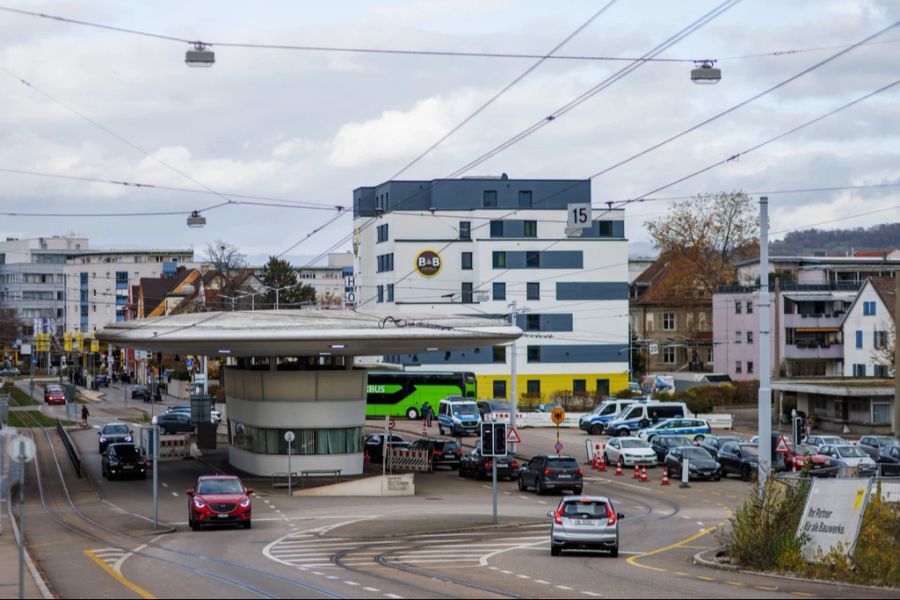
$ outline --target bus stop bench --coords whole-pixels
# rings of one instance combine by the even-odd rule
[[[311,477],[317,477],[329,475],[333,477],[335,483],[339,482],[341,477],[342,469],[313,469],[309,470],[301,470],[300,485],[302,489],[305,480]]]

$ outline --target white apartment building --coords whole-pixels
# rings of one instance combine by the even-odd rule
[[[554,393],[567,392],[577,395],[608,394],[628,387],[628,244],[624,234],[624,210],[594,211],[594,217],[579,238],[566,234],[568,205],[591,203],[591,180],[515,180],[502,178],[468,178],[456,180],[394,181],[354,190],[354,272],[357,306],[399,318],[411,314],[508,315],[513,302],[519,312],[515,321],[527,334],[517,342],[517,386],[519,395],[548,401]],[[510,398],[511,348],[502,346],[449,351],[438,348],[417,354],[386,356],[385,361],[402,364],[407,369],[475,372],[479,397]]]
[[[893,377],[893,367],[875,359],[878,350],[886,348],[892,341],[890,337],[896,303],[895,279],[892,277],[870,278],[864,285],[843,319],[842,326],[844,332],[843,375],[849,377],[865,377],[869,376],[885,378]]]
[[[317,300],[320,305],[331,306],[352,305],[352,298],[347,298],[347,278],[352,277],[354,258],[352,252],[329,254],[327,265],[317,266],[309,266],[296,269],[298,282],[312,286],[316,293]]]
[[[157,250],[92,250],[69,258],[64,266],[66,296],[65,319],[66,331],[92,334],[108,323],[125,320],[126,308],[130,301],[131,287],[139,284],[141,278],[156,278],[175,273],[179,266],[196,267],[193,249],[161,249]]]

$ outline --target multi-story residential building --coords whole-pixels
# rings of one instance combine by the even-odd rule
[[[125,320],[132,286],[139,285],[141,278],[158,278],[175,274],[179,266],[194,267],[193,249],[166,249],[162,250],[92,250],[69,258],[64,266],[64,273],[66,284],[66,306],[65,315],[66,331],[92,334],[108,323]]]
[[[678,277],[678,266],[666,256],[661,256],[631,283],[630,321],[632,330],[644,357],[646,370],[652,372],[691,371],[712,371],[714,355],[713,336],[712,302],[710,296],[700,289],[692,286],[688,290],[672,281]]]
[[[889,276],[900,269],[900,256],[895,252],[885,252],[878,256],[856,256],[840,257],[810,256],[792,257],[788,256],[770,257],[769,264],[769,273],[780,276],[782,283],[786,284],[790,283],[818,285],[845,284],[850,283],[860,285],[868,278]],[[737,262],[739,284],[754,286],[759,285],[759,256]]]
[[[328,265],[320,266],[309,266],[296,269],[299,282],[312,286],[316,293],[317,302],[323,306],[340,306],[344,304],[353,304],[347,302],[346,293],[346,279],[352,276],[354,258],[352,252],[328,254]]]
[[[871,278],[865,283],[843,318],[842,325],[845,342],[843,354],[843,375],[850,377],[874,377],[887,378],[893,376],[893,367],[886,358],[888,345],[893,343],[891,332],[896,330],[894,324],[895,307],[897,302],[894,277]]]
[[[515,321],[527,334],[517,345],[517,388],[521,396],[550,399],[555,393],[608,394],[628,386],[628,251],[622,210],[604,211],[587,222],[580,238],[567,231],[567,213],[571,204],[591,204],[591,180],[515,180],[506,177],[424,181],[393,181],[354,190],[356,306],[365,310],[378,310],[399,319],[411,314],[510,315],[513,302],[518,313]],[[501,346],[446,352],[438,348],[413,355],[388,356],[385,360],[419,370],[470,371],[476,374],[479,397],[510,397],[511,349]]]
[[[63,330],[65,311],[65,283],[64,268],[67,258],[88,250],[88,238],[73,236],[54,236],[24,239],[7,238],[5,242],[0,242],[0,301],[8,308],[14,309],[22,328],[21,335],[30,336],[33,318],[55,319],[58,333]]]

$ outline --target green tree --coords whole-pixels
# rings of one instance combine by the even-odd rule
[[[263,284],[270,288],[264,297],[264,302],[269,306],[274,308],[277,302],[279,308],[296,308],[305,303],[313,303],[316,299],[315,289],[311,286],[298,281],[296,272],[289,262],[271,255],[268,261],[261,271],[260,278]]]

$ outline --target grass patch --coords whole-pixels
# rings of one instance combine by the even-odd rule
[[[37,411],[10,411],[8,414],[8,426],[25,428],[34,427],[36,422],[42,427],[56,427],[56,419],[45,415]],[[77,424],[73,422],[64,420],[62,422],[63,426],[68,426]]]
[[[16,387],[8,384],[2,388],[2,393],[7,393],[11,395],[10,402],[10,406],[31,406],[39,404],[38,400],[31,399],[28,394]]]

